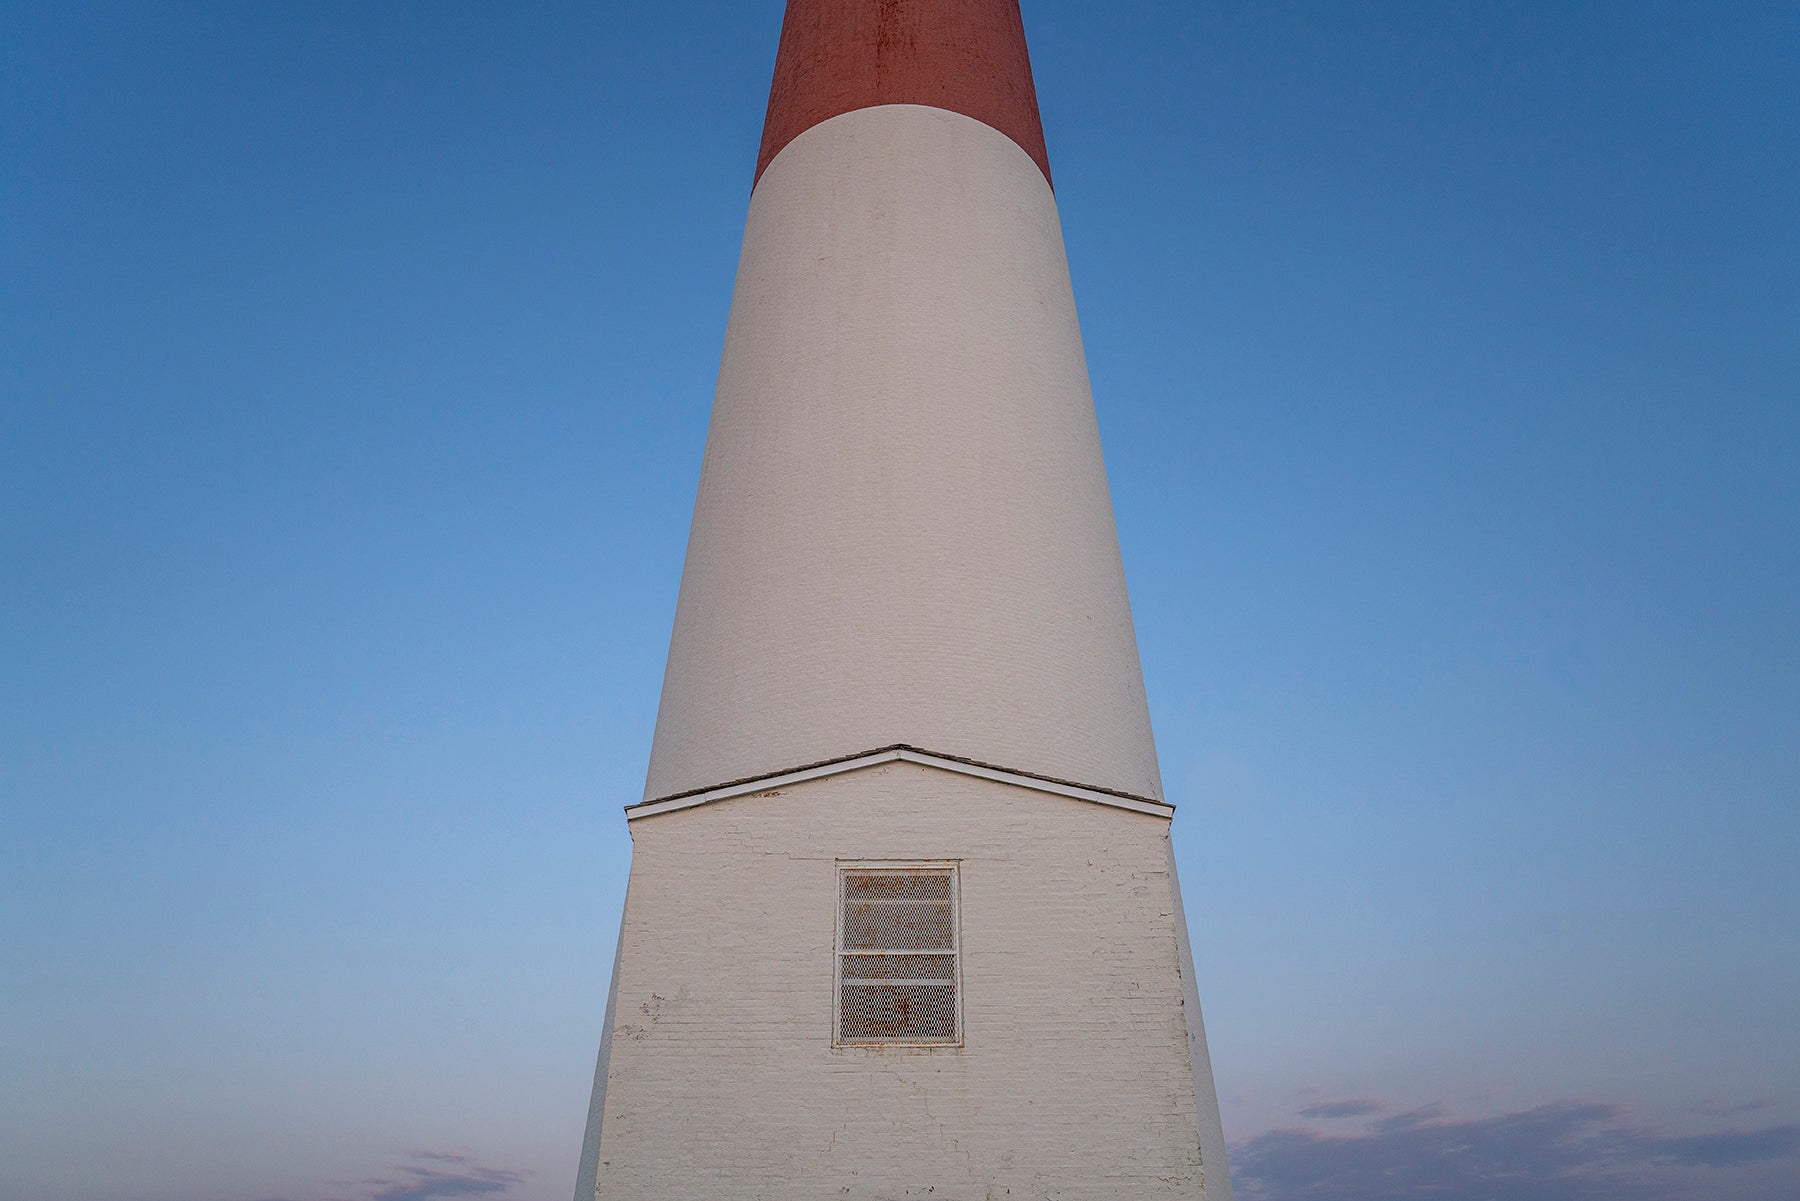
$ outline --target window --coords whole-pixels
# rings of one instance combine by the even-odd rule
[[[950,864],[862,864],[840,868],[837,933],[834,1044],[954,1044],[960,1042],[957,888],[956,866]]]

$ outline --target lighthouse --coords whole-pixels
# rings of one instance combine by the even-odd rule
[[[788,0],[755,174],[643,799],[625,809],[633,855],[575,1201],[836,1198],[1230,1199],[1232,1194],[1170,838],[1173,810],[1160,777],[1053,187],[1017,0]]]

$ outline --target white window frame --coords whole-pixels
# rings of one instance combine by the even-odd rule
[[[890,1047],[959,1048],[964,1043],[963,980],[960,910],[960,860],[839,860],[836,865],[834,897],[834,929],[831,1040],[833,1048],[886,1048]],[[952,961],[954,1037],[944,1039],[846,1039],[842,1037],[843,962],[847,957],[898,954],[948,954]],[[910,873],[948,876],[951,908],[951,947],[949,951],[888,949],[877,950],[845,949],[844,943],[845,884],[852,875],[890,875]],[[942,980],[923,982],[941,984]]]

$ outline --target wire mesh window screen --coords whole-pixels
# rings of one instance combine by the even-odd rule
[[[956,896],[954,867],[845,868],[841,873],[837,960],[837,1042],[842,1043],[954,1043],[959,1041]]]

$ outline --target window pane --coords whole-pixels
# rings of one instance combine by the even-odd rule
[[[954,981],[955,964],[953,955],[847,955],[842,958],[841,972],[843,980],[935,980]]]
[[[872,985],[846,981],[842,986],[840,1006],[840,1038],[845,1041],[869,1041],[884,1040],[905,1041],[946,1040],[955,1038],[955,984],[933,985]]]
[[[845,874],[845,896],[847,900],[866,900],[889,901],[893,900],[946,901],[950,900],[950,879],[947,873],[914,872],[893,874],[855,872]]]
[[[949,902],[881,901],[860,901],[846,900],[842,944],[847,949],[898,950],[949,950],[953,948],[953,925],[952,908]]]

